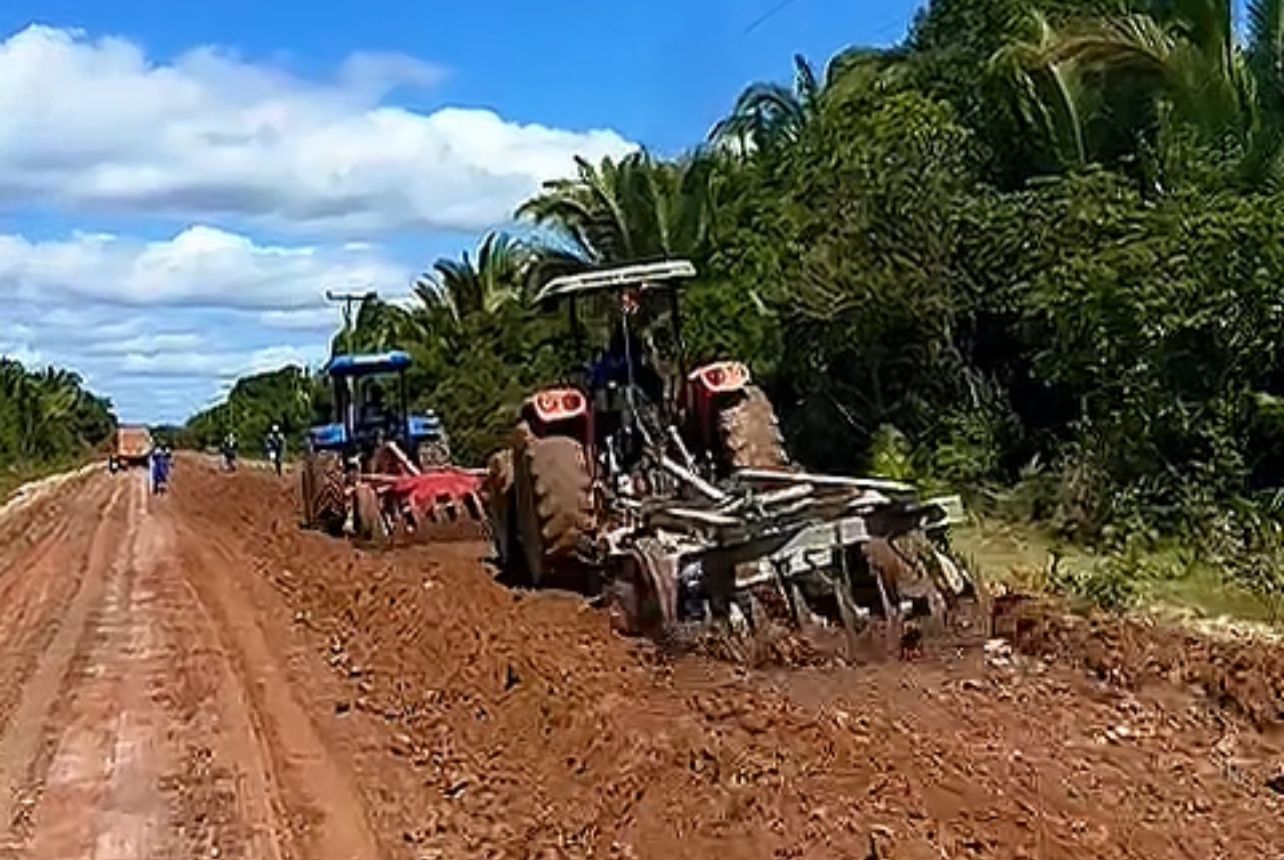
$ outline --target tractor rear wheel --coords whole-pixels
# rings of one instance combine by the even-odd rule
[[[755,386],[748,386],[738,400],[725,408],[718,414],[718,429],[722,446],[723,466],[732,472],[741,469],[767,469],[784,470],[790,466],[774,407],[763,391]]]
[[[587,587],[586,570],[576,554],[581,542],[591,534],[594,518],[591,478],[585,447],[576,440],[565,436],[535,437],[523,426],[514,458],[514,478],[518,536],[532,585],[560,585],[581,590]]]
[[[389,530],[382,514],[382,507],[377,492],[370,484],[358,483],[353,492],[354,514],[354,528],[357,539],[361,542],[382,545],[389,540]]]
[[[347,513],[344,472],[340,456],[334,452],[324,451],[312,456],[307,465],[312,474],[309,479],[311,494],[311,516],[313,525],[335,535],[342,534]]]
[[[529,575],[519,535],[513,452],[510,448],[495,453],[488,459],[488,476],[486,480],[487,516],[487,526],[501,580],[510,585],[529,585]]]

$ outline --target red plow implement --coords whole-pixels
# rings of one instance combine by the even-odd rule
[[[363,480],[373,487],[379,499],[381,512],[394,525],[389,533],[417,541],[432,540],[481,540],[485,539],[483,487],[484,471],[449,467],[441,467],[410,474],[393,476],[373,475],[363,476]]]

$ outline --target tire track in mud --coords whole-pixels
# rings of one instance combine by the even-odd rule
[[[283,856],[341,860],[382,856],[367,821],[363,803],[344,768],[335,759],[304,705],[296,699],[291,675],[280,651],[261,627],[262,613],[238,581],[238,570],[249,570],[248,561],[209,536],[179,523],[176,530],[187,586],[193,591],[223,646],[224,699],[234,697],[238,706],[227,709],[236,726],[234,755],[246,765],[245,770],[261,777],[259,792],[278,813],[271,824]]]
[[[241,563],[173,516],[167,497],[149,497],[143,480],[92,478],[87,487],[53,500],[31,546],[7,553],[0,547],[0,647],[0,682],[16,690],[12,720],[0,743],[0,858],[91,858],[102,859],[193,857],[342,860],[379,857],[356,796],[292,692],[286,675],[231,567]]]
[[[102,593],[104,569],[111,558],[113,530],[127,524],[128,486],[119,482],[107,488],[103,505],[97,505],[98,494],[87,492],[72,516],[91,535],[82,554],[79,541],[57,541],[55,532],[38,563],[25,570],[10,569],[6,574],[23,596],[14,605],[24,609],[4,617],[5,629],[23,640],[10,652],[34,660],[34,667],[13,680],[21,695],[0,739],[0,824],[6,839],[0,842],[0,856],[20,848],[30,823],[29,814],[34,802],[29,782],[48,752],[42,746],[45,726],[53,711],[86,632],[88,620]],[[50,595],[73,590],[68,600],[49,600]],[[40,631],[53,631],[42,643]]]
[[[87,856],[102,860],[175,856],[167,844],[167,806],[157,786],[164,763],[164,718],[149,701],[148,686],[154,678],[159,645],[149,617],[150,596],[141,585],[136,550],[140,534],[138,523],[146,503],[141,482],[127,483],[126,527],[117,534],[116,550],[58,703],[46,726],[42,763],[32,791],[34,801],[25,855],[37,860]]]

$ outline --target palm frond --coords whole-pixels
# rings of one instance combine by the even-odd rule
[[[1107,21],[1099,25],[1069,36],[1058,43],[1051,52],[1049,59],[1055,62],[1073,62],[1086,69],[1165,77],[1169,74],[1169,63],[1176,43],[1171,33],[1158,21],[1147,15],[1134,14]]]
[[[1248,66],[1251,70],[1256,88],[1256,102],[1274,115],[1284,115],[1284,0],[1250,0],[1247,7],[1248,32],[1247,47]]]

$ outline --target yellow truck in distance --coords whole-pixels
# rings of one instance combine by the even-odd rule
[[[154,443],[150,431],[144,426],[122,426],[117,429],[109,459],[109,469],[114,472],[133,466],[146,466]]]

